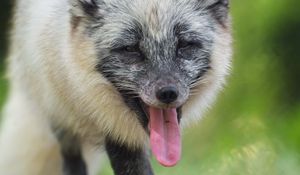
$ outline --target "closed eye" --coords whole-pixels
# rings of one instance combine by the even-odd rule
[[[192,60],[196,57],[194,55],[198,53],[198,55],[203,48],[203,47],[202,43],[198,41],[193,41],[179,40],[177,47],[176,54],[178,58],[185,60]]]
[[[140,53],[139,45],[137,44],[133,45],[129,45],[120,47],[115,50],[117,50],[122,52],[135,53]]]
[[[143,62],[145,59],[145,57],[143,53],[140,49],[139,45],[138,43],[134,45],[130,45],[120,46],[114,49],[112,49],[113,52],[119,56],[117,57],[125,63],[128,64],[134,64]]]
[[[191,41],[180,40],[178,43],[177,49],[179,50],[181,49],[185,49],[197,47],[198,48],[202,48],[202,44],[201,42]]]

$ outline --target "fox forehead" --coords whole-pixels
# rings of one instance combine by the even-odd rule
[[[160,41],[168,38],[169,36],[174,34],[175,28],[179,29],[179,32],[199,32],[206,33],[211,32],[211,24],[205,15],[205,11],[200,8],[201,6],[205,7],[205,3],[200,3],[203,1],[197,0],[163,0],[165,1],[157,0],[148,0],[144,1],[138,0],[133,0],[129,2],[126,0],[107,0],[102,7],[100,5],[100,11],[103,15],[101,29],[94,33],[99,37],[100,45],[109,47],[117,43],[119,38],[123,38],[127,40],[134,39],[133,35],[140,34],[149,38],[151,38],[159,42]]]

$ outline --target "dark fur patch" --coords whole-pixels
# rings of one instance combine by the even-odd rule
[[[128,147],[119,144],[107,137],[105,147],[107,152],[110,159],[111,164],[115,174],[118,175],[153,175],[153,172],[150,163],[146,154],[144,150],[140,149],[129,149]]]
[[[212,12],[212,16],[224,27],[226,28],[227,21],[228,17],[229,5],[229,1],[227,0],[219,0],[218,2],[208,7],[208,9]]]
[[[64,175],[87,175],[87,170],[86,165],[80,153],[81,152],[76,153],[68,152],[62,152],[62,154],[64,162],[63,171],[64,169]]]
[[[63,167],[64,175],[87,175],[87,168],[81,153],[81,146],[78,139],[74,135],[69,132],[65,130],[55,130],[56,135],[58,140],[59,140],[61,147],[61,152],[63,159]]]
[[[212,15],[212,16],[222,27],[227,28],[228,23],[227,23],[229,8],[230,4],[229,0],[216,0],[208,4],[208,6],[204,8]],[[207,0],[199,0],[200,2],[198,6],[196,7],[196,11],[203,10],[203,4],[207,3]]]
[[[96,16],[98,9],[98,4],[94,1],[96,0],[90,0],[90,2],[84,1],[79,1],[80,4],[82,8],[85,13],[92,17]]]
[[[198,69],[198,74],[194,77],[192,79],[190,83],[190,86],[193,87],[194,87],[195,84],[202,79],[202,78],[211,68],[210,64],[211,62],[210,58],[209,60],[210,55],[205,58],[203,60],[205,66],[203,66],[199,71]]]
[[[74,16],[71,18],[72,29],[72,33],[76,33],[75,32],[80,23],[81,19],[80,17]]]
[[[133,94],[135,93],[133,92],[126,92],[123,90],[118,91],[120,92],[121,96],[122,96],[124,101],[128,107],[134,111],[139,117],[140,118],[138,118],[144,129],[147,131],[147,129],[149,121],[145,112],[143,109],[142,105],[139,98],[133,96],[138,96]]]
[[[106,67],[105,65],[109,65],[104,63],[106,61],[110,61],[110,59],[107,59],[107,60],[104,58],[101,63],[98,64],[96,68],[106,79],[112,83],[112,84],[120,94],[121,95],[123,100],[129,108],[135,112],[139,117],[139,120],[143,127],[147,130],[147,126],[149,121],[141,105],[139,98],[137,96],[139,95],[134,92],[130,90],[126,90],[126,89],[119,86],[117,81],[116,78],[106,69],[110,70],[115,68],[110,67]]]

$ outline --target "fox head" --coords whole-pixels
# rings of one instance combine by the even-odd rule
[[[90,81],[96,81],[96,77],[103,78],[118,95],[118,99],[106,99],[107,101],[120,100],[125,104],[115,108],[127,108],[136,115],[126,116],[118,120],[126,122],[130,117],[135,117],[146,132],[150,133],[152,150],[162,164],[172,165],[179,153],[175,151],[174,159],[162,157],[155,144],[162,146],[158,139],[169,140],[167,136],[159,138],[151,133],[165,128],[169,131],[164,135],[173,135],[175,149],[178,149],[179,122],[183,123],[192,118],[199,118],[204,109],[210,105],[223,83],[230,66],[231,48],[231,21],[228,13],[229,7],[229,0],[70,0],[71,37],[79,38],[73,44],[76,52],[81,56],[81,63],[89,62],[91,66],[84,67],[84,72],[92,72],[96,75]],[[92,56],[81,54],[85,48],[93,52]],[[89,47],[80,47],[80,42],[89,42]]]

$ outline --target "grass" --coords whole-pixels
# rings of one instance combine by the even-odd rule
[[[2,74],[0,70],[0,112],[1,110],[1,106],[3,106],[3,104],[6,98],[7,92],[7,88],[8,84],[3,75],[3,72]]]

